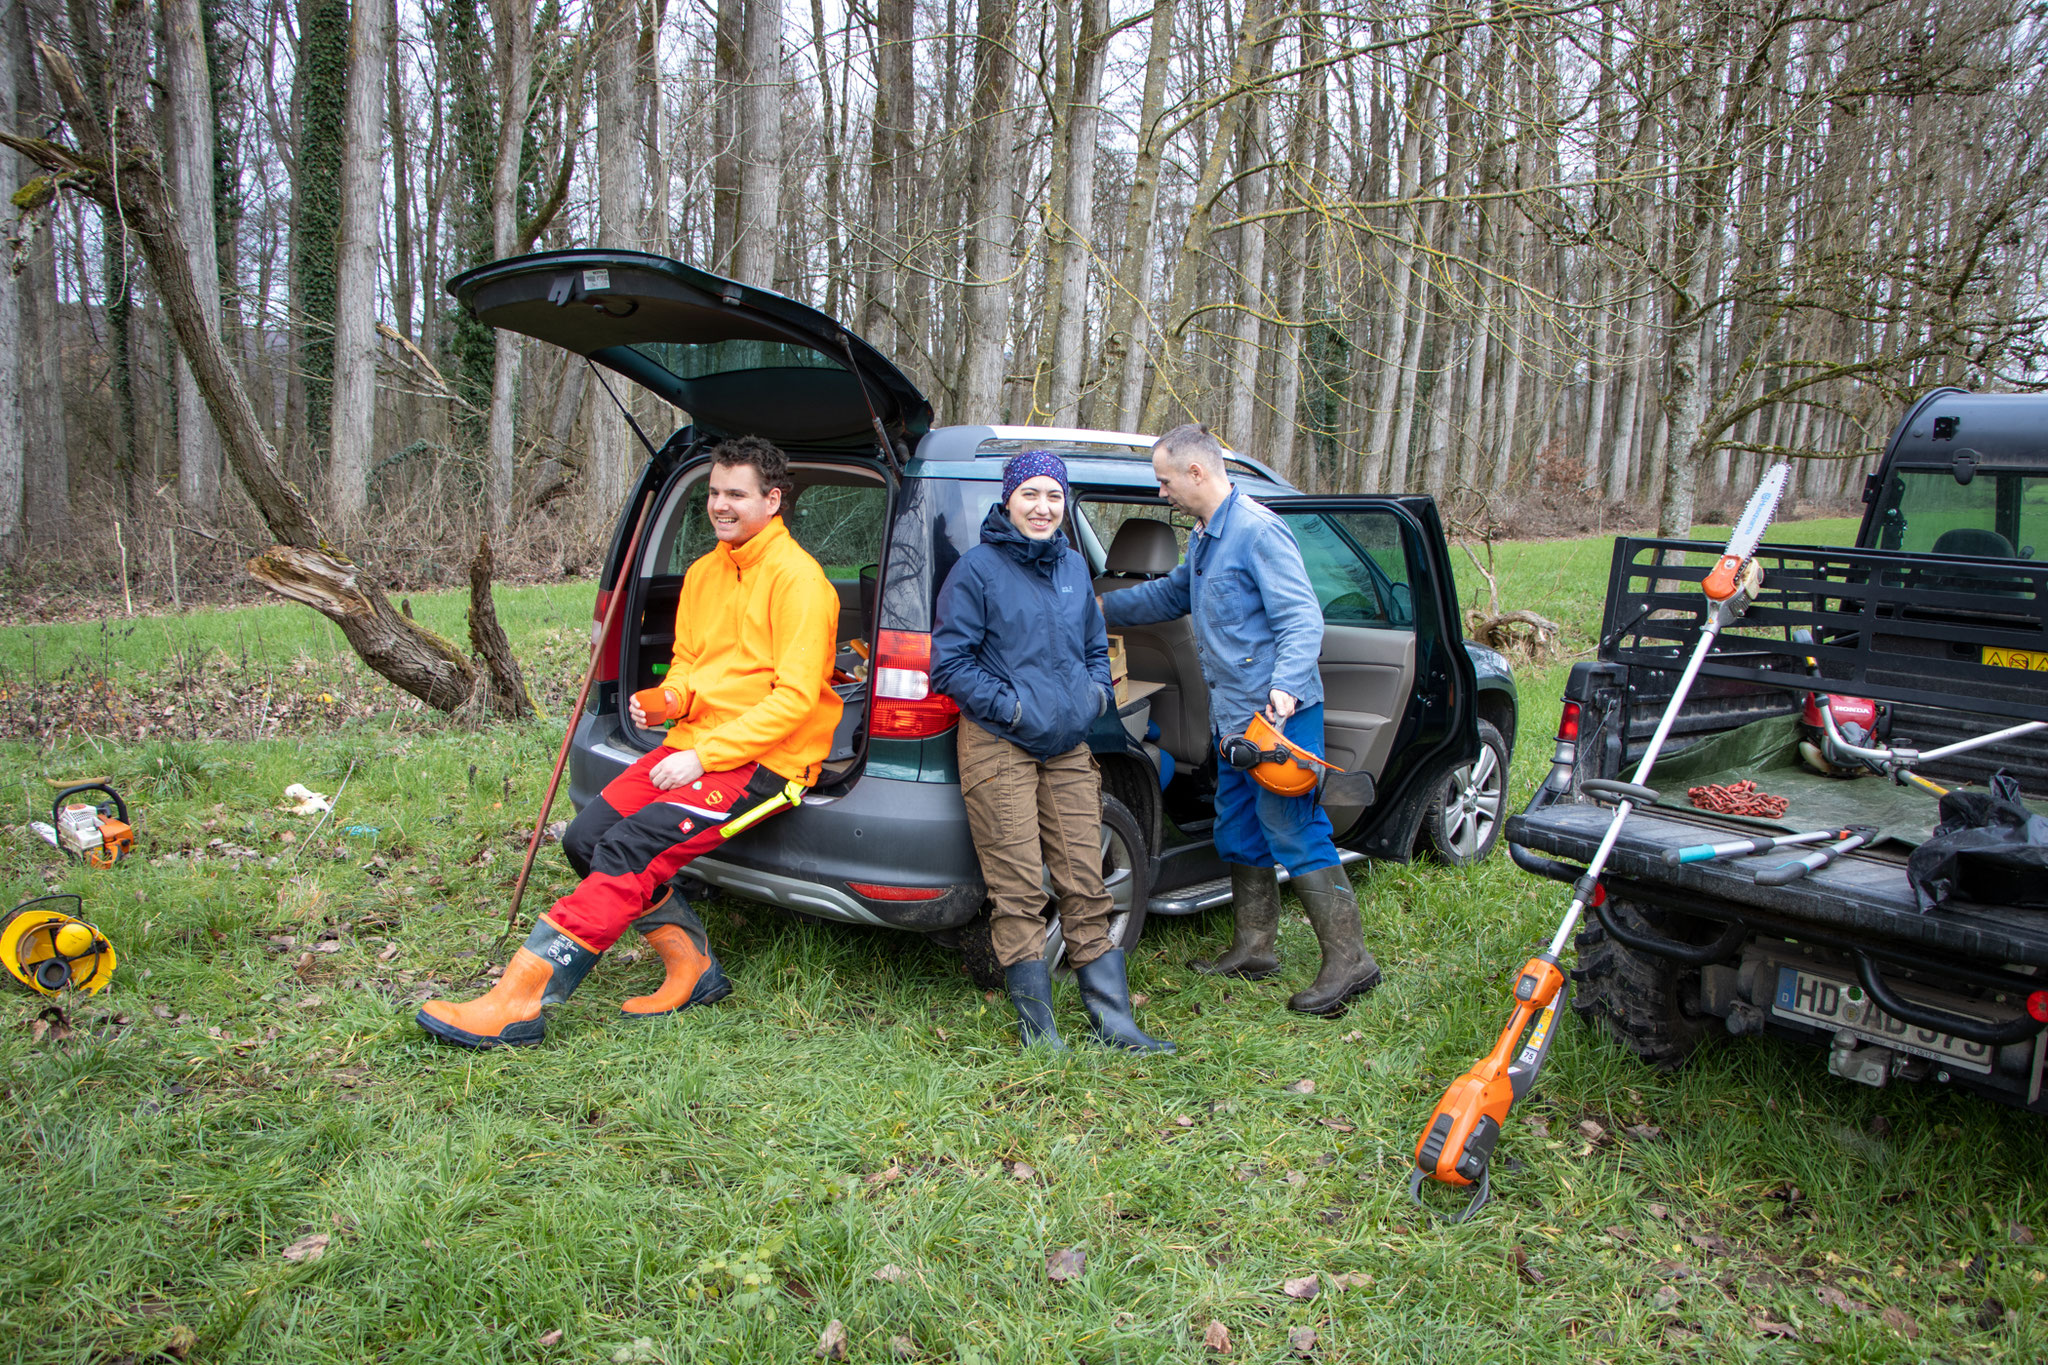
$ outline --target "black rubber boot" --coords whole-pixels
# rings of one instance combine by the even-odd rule
[[[1009,996],[1017,1011],[1023,1046],[1058,1051],[1066,1050],[1057,1033],[1052,1010],[1052,986],[1048,965],[1043,959],[1033,959],[1005,968],[1005,977]]]
[[[1340,865],[1296,876],[1291,882],[1319,941],[1323,963],[1312,985],[1290,998],[1288,1008],[1296,1012],[1326,1017],[1341,1015],[1347,1001],[1378,986],[1382,974],[1372,954],[1364,948],[1360,914],[1348,872]]]
[[[1112,948],[1086,965],[1074,968],[1085,1008],[1094,1026],[1094,1037],[1104,1045],[1132,1052],[1171,1053],[1177,1050],[1172,1042],[1150,1036],[1136,1026],[1128,988],[1125,956],[1121,948]]]
[[[1234,936],[1230,948],[1214,960],[1193,960],[1187,965],[1197,973],[1232,976],[1248,980],[1267,978],[1279,969],[1276,946],[1280,908],[1277,875],[1273,868],[1230,864],[1233,895]]]

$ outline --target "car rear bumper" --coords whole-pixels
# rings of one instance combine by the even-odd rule
[[[686,868],[686,874],[733,894],[808,915],[866,925],[921,932],[960,928],[978,916],[986,896],[958,785],[863,776],[841,797],[807,795],[802,805]],[[599,722],[585,716],[571,755],[571,799],[580,809],[640,755],[611,736],[598,736]],[[926,899],[877,899],[851,890],[853,883],[938,893]]]

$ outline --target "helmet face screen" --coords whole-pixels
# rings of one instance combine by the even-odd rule
[[[1278,795],[1299,796],[1314,792],[1320,775],[1308,762],[1329,766],[1286,739],[1283,733],[1260,715],[1254,715],[1244,734],[1226,737],[1218,747],[1219,759],[1229,766],[1248,772],[1255,782]]]

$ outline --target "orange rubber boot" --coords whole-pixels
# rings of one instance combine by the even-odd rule
[[[699,950],[689,934],[674,924],[660,924],[645,930],[644,937],[662,958],[666,974],[663,984],[652,994],[628,999],[621,1004],[622,1014],[635,1017],[653,1017],[673,1013],[690,1006],[713,1003],[731,993],[731,982],[723,973],[715,956]]]
[[[490,992],[469,1002],[429,1001],[419,1011],[415,1020],[429,1033],[445,1041],[473,1048],[532,1045],[542,1041],[545,1034],[544,1006],[565,1002],[600,955],[543,917],[539,918],[525,945],[517,951]]]

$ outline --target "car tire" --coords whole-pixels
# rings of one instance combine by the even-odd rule
[[[1101,840],[1105,886],[1112,898],[1110,937],[1113,946],[1132,951],[1142,934],[1151,890],[1151,848],[1137,820],[1125,803],[1105,793],[1101,798]],[[999,990],[1005,987],[1004,970],[993,947],[990,915],[985,907],[981,916],[960,932],[960,950],[971,979],[982,989]],[[1057,919],[1048,903],[1047,959],[1058,973],[1066,973],[1065,946]]]
[[[1452,866],[1464,866],[1485,860],[1497,845],[1506,811],[1509,751],[1502,734],[1491,722],[1481,719],[1477,723],[1482,753],[1472,762],[1458,767],[1445,776],[1425,812],[1422,830],[1426,848],[1437,860]]]
[[[1715,1033],[1720,1020],[1699,1011],[1699,967],[1683,967],[1664,958],[1638,952],[1615,939],[1597,919],[1589,919],[1576,938],[1578,965],[1570,972],[1575,988],[1571,1008],[1589,1025],[1603,1030],[1648,1064],[1663,1070],[1677,1069]],[[1606,909],[1624,923],[1647,932],[1669,932],[1643,905],[1610,897]]]

